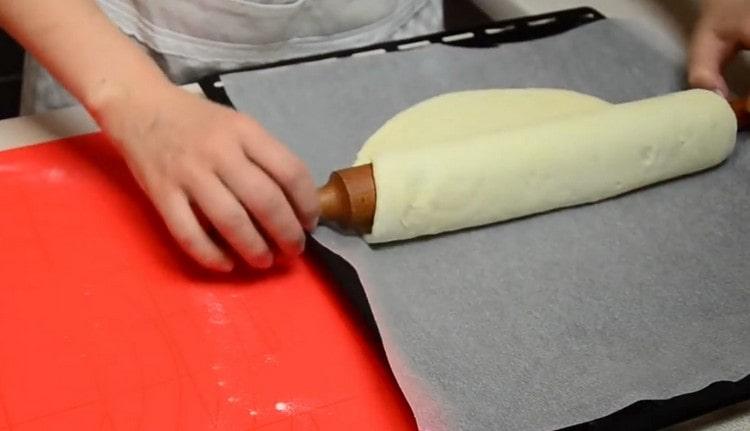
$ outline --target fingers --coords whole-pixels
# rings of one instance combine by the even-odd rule
[[[186,196],[178,191],[165,194],[161,199],[152,199],[165,222],[170,232],[185,252],[206,268],[229,273],[233,267],[233,262],[210,238],[202,228],[193,211]]]
[[[204,215],[226,241],[251,267],[269,268],[275,259],[270,246],[276,246],[286,254],[299,254],[303,248],[305,239],[303,227],[314,228],[319,211],[317,193],[310,175],[302,162],[273,138],[258,124],[244,115],[186,93],[174,87],[174,91],[158,95],[143,106],[123,111],[133,116],[105,130],[120,146],[141,187],[149,194],[172,234],[186,252],[202,265],[215,270],[230,271],[233,265],[231,257],[210,238],[196,216]]]
[[[258,231],[244,207],[216,175],[206,175],[198,181],[194,181],[187,185],[189,194],[200,207],[209,220],[227,241],[243,258],[250,266],[258,268],[269,268],[273,263],[273,255],[261,234]]]
[[[224,162],[218,172],[222,180],[262,228],[266,237],[274,242],[283,253],[294,256],[298,255],[304,250],[305,236],[303,229],[292,207],[280,187],[263,171],[246,158],[244,153]]]
[[[251,121],[250,126],[253,130],[247,129],[247,136],[252,136],[252,139],[243,139],[243,147],[248,158],[254,162],[278,184],[286,195],[302,225],[309,231],[313,230],[317,224],[320,211],[317,193],[312,177],[303,162],[261,128],[256,126]]]
[[[722,39],[711,28],[704,26],[699,26],[695,33],[691,47],[690,56],[688,79],[691,86],[721,92],[726,98],[729,94],[729,89],[722,75],[723,67],[737,49],[736,40]]]

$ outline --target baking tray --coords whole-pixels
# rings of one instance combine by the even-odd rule
[[[444,32],[402,40],[380,43],[363,47],[295,59],[286,60],[271,64],[242,69],[242,71],[270,69],[336,58],[410,50],[437,43],[448,45],[474,48],[495,47],[502,44],[525,42],[559,34],[606,18],[593,8],[577,8],[556,12],[509,20],[499,21],[457,31]],[[656,429],[675,424],[737,402],[750,398],[750,377],[736,382],[717,382],[700,391],[664,400],[643,400],[603,418],[566,428],[564,430],[619,429]],[[377,327],[356,271],[347,261],[311,238],[310,246],[324,267],[338,280],[341,291],[361,312],[362,318],[374,338],[380,339]],[[220,76],[225,74],[210,76],[200,81],[201,88],[210,99],[228,106],[233,106],[223,87]]]
[[[494,47],[502,44],[529,41],[562,33],[596,21],[606,19],[604,15],[595,9],[588,7],[583,7],[531,16],[493,22],[474,27],[452,31],[447,31],[410,38],[373,44],[365,46],[291,59],[260,65],[226,71],[219,74],[212,74],[198,81],[204,93],[212,100],[228,106],[233,106],[223,87],[220,77],[227,74],[244,71],[263,70],[339,58],[388,52],[396,52],[414,49],[437,43],[446,45],[475,48]]]

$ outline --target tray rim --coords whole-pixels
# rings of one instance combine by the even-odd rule
[[[235,69],[209,75],[197,81],[205,95],[212,101],[235,108],[225,91],[221,80],[222,76],[237,73],[278,68],[298,64],[309,63],[332,59],[342,59],[366,53],[391,53],[417,49],[434,44],[475,48],[494,47],[502,44],[524,42],[560,34],[606,18],[602,13],[591,7],[580,7],[569,9],[491,22],[476,26],[456,30],[439,32],[415,37],[383,42],[342,50],[283,60],[271,63]]]

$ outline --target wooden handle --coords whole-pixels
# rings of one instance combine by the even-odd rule
[[[321,220],[337,224],[342,229],[362,234],[371,233],[376,204],[376,189],[373,174],[372,164],[366,164],[333,172],[330,177],[328,183],[318,190],[321,208]]]
[[[738,127],[739,130],[746,129],[750,124],[750,112],[748,109],[748,104],[750,101],[750,99],[742,98],[730,102],[730,105],[735,113],[736,117],[737,117]]]

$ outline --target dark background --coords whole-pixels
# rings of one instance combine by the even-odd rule
[[[21,76],[23,57],[23,51],[7,34],[0,30],[0,119],[12,117],[18,115],[18,107],[20,98]]]

